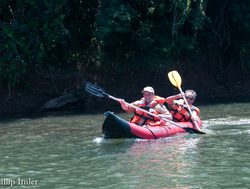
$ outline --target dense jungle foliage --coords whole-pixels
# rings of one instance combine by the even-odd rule
[[[32,87],[32,83],[37,82],[41,85],[45,81],[50,81],[53,85],[53,90],[60,94],[60,84],[56,83],[58,77],[75,77],[77,88],[84,81],[89,79],[94,80],[107,77],[119,79],[119,75],[127,75],[140,70],[144,72],[159,68],[180,68],[190,70],[193,66],[204,70],[219,82],[223,81],[242,80],[250,73],[250,1],[238,0],[150,0],[46,0],[0,0],[0,83],[1,93],[6,93],[9,97],[15,89],[26,89]]]

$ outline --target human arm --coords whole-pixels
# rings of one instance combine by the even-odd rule
[[[174,100],[176,100],[182,98],[182,94],[180,92],[179,94],[170,96],[166,98],[166,103],[170,105],[172,105]]]
[[[126,111],[128,110],[129,106],[127,102],[126,103],[124,99],[119,99],[119,103],[120,103],[122,109]]]
[[[131,103],[133,104],[128,103],[123,99],[119,99],[119,102],[123,110],[124,110],[129,113],[136,111],[134,110],[136,109],[131,106],[137,106],[136,103],[138,101]]]
[[[172,116],[166,107],[162,104],[158,104],[155,108],[156,111],[158,112],[157,117],[160,119],[165,119],[172,120]]]
[[[200,109],[193,105],[190,107],[190,108],[192,112],[194,122],[195,121],[197,121],[200,113]]]

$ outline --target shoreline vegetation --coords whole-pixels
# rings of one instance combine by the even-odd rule
[[[197,103],[248,101],[250,97],[250,22],[249,18],[250,6],[250,1],[235,2],[211,0],[205,1],[182,0],[178,1],[162,0],[123,0],[89,0],[83,1],[61,0],[46,1],[16,0],[11,1],[2,0],[0,6],[0,115],[4,116],[22,113],[35,113],[59,110],[78,110],[85,113],[99,111],[115,104],[107,100],[90,96],[83,89],[85,83],[89,81],[102,87],[114,96],[122,98],[129,102],[141,97],[140,90],[147,85],[154,87],[158,95],[165,97],[178,93],[166,78],[168,71],[177,70],[183,78],[183,89],[194,89],[198,94]]]
[[[0,115],[9,117],[9,116],[17,114],[35,114],[37,115],[51,112],[70,112],[87,114],[90,113],[101,113],[108,110],[122,112],[119,104],[109,99],[96,97],[87,93],[84,89],[86,81],[84,81],[77,86],[74,80],[62,82],[64,78],[62,75],[62,78],[52,83],[48,82],[46,86],[51,86],[49,87],[44,87],[37,85],[37,80],[33,83],[33,87],[26,91],[22,90],[18,91],[17,89],[13,90],[11,95],[8,100],[8,95],[1,95]],[[104,89],[110,94],[118,98],[124,98],[127,102],[131,102],[137,99],[141,98],[141,92],[142,88],[148,85],[154,87],[156,94],[165,97],[180,93],[177,89],[172,86],[166,76],[167,71],[161,69],[161,73],[148,72],[128,77],[127,76],[116,79],[110,77],[106,78],[102,76],[95,76],[88,81],[93,82]],[[182,86],[183,90],[188,89],[194,89],[198,94],[196,102],[196,105],[204,105],[218,103],[249,102],[250,96],[250,87],[249,83],[244,83],[244,87],[233,83],[223,83],[220,85],[211,78],[207,77],[205,72],[200,71],[189,75],[192,71],[186,70],[187,71],[182,73],[183,82]],[[58,93],[50,87],[55,84],[58,84],[58,89],[63,92]]]

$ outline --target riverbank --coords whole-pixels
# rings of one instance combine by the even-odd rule
[[[103,88],[108,93],[116,97],[123,98],[128,102],[141,98],[141,91],[143,87],[149,85],[154,87],[157,95],[166,97],[180,92],[172,86],[166,76],[166,69],[152,72],[142,73],[135,73],[120,75],[120,77],[102,76],[98,76],[94,75],[86,79],[79,81],[79,79],[74,76],[70,79],[66,77],[67,82],[63,80],[63,75],[52,83],[48,81],[46,85],[42,85],[37,81],[30,84],[29,89],[12,89],[11,93],[7,93],[8,90],[1,89],[2,92],[0,96],[0,113],[2,117],[15,114],[47,112],[54,111],[78,111],[84,113],[97,113],[112,109],[119,109],[119,105],[113,100],[93,96],[84,91],[84,88],[86,81],[94,82],[97,85]],[[215,79],[215,77],[205,72],[195,72],[195,75],[191,72],[184,72],[180,71],[182,78],[182,89],[194,89],[198,94],[195,104],[203,104],[235,102],[249,102],[250,96],[250,81],[236,78],[229,80]],[[57,85],[57,91],[53,89],[53,85]]]

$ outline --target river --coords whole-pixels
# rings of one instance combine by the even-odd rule
[[[204,129],[206,135],[191,134],[185,135],[178,135],[168,138],[153,140],[131,139],[104,139],[101,132],[101,126],[104,119],[104,114],[90,115],[60,115],[60,114],[1,119],[0,126],[0,188],[24,188],[65,189],[142,189],[159,189],[228,188],[248,189],[250,182],[250,163],[249,159],[250,149],[249,141],[250,131],[250,103],[232,103],[228,104],[205,105],[200,106]],[[128,118],[128,114],[118,114],[122,117]]]

